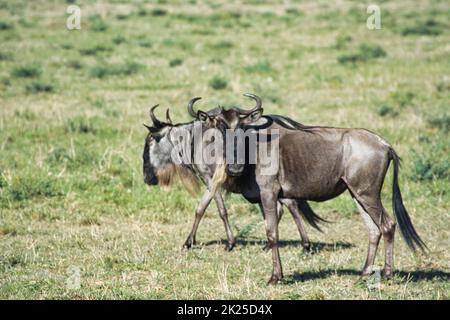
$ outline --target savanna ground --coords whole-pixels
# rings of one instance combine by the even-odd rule
[[[367,4],[350,1],[261,1],[257,0],[219,1],[76,1],[82,11],[81,30],[66,30],[66,7],[74,1],[18,1],[0,0],[0,298],[47,299],[163,298],[362,299],[450,299],[449,267],[450,195],[450,78],[450,10],[448,1],[380,1],[382,30],[367,30]],[[376,279],[357,281],[367,252],[367,232],[349,195],[313,206],[316,212],[333,223],[323,225],[324,233],[307,228],[314,245],[314,253],[303,252],[293,220],[286,212],[280,227],[282,261],[286,280],[279,286],[265,286],[271,271],[271,254],[262,250],[265,241],[264,223],[258,210],[236,195],[228,196],[226,202],[239,245],[231,252],[224,252],[225,231],[214,206],[210,207],[199,229],[197,246],[191,251],[180,250],[193,222],[193,212],[199,196],[193,197],[177,185],[170,190],[144,186],[141,157],[149,106],[157,103],[170,108],[175,122],[189,121],[185,107],[190,97],[201,96],[204,110],[219,104],[248,106],[253,104],[241,95],[247,91],[262,96],[266,113],[282,113],[306,124],[367,128],[380,134],[395,147],[404,160],[399,180],[406,204],[416,228],[430,249],[429,255],[410,253],[397,231],[394,280],[377,285]],[[383,193],[385,205],[391,213],[391,169]],[[383,250],[379,251],[376,266],[383,267]],[[79,271],[80,289],[76,286]]]

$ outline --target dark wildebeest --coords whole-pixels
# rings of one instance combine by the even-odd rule
[[[246,182],[255,178],[258,189],[254,191],[261,199],[266,221],[266,231],[269,244],[272,250],[273,270],[269,283],[273,284],[282,279],[282,270],[278,246],[278,234],[277,202],[279,198],[318,201],[333,199],[348,189],[368,229],[369,235],[369,244],[367,257],[362,274],[367,275],[371,274],[380,238],[383,234],[385,246],[385,265],[383,271],[384,277],[391,277],[393,266],[393,251],[395,224],[390,218],[381,201],[380,195],[382,187],[390,162],[393,161],[393,210],[401,232],[407,244],[413,251],[419,248],[424,251],[426,247],[415,230],[403,202],[398,182],[398,175],[400,160],[393,148],[384,140],[377,135],[365,129],[351,129],[303,125],[290,119],[278,116],[278,120],[298,129],[290,130],[280,127],[274,139],[267,141],[268,146],[276,141],[279,145],[279,153],[273,156],[280,162],[277,172],[269,175],[261,173],[262,164],[257,163],[251,166],[246,165],[241,177],[230,178],[228,185],[238,185],[245,194],[251,186],[246,186]],[[251,126],[257,130],[263,118]],[[258,147],[264,142],[259,142]]]
[[[204,130],[213,126],[222,130],[238,128],[255,121],[261,116],[262,111],[260,98],[249,94],[246,95],[256,100],[256,106],[250,110],[244,110],[235,107],[229,110],[219,107],[207,112],[199,111],[194,113],[193,105],[199,98],[192,99],[188,105],[188,112],[198,120],[189,123],[173,125],[167,111],[167,121],[163,122],[157,119],[153,113],[156,106],[151,109],[150,114],[153,123],[151,127],[147,126],[149,133],[146,139],[143,156],[144,164],[144,180],[148,185],[161,184],[170,184],[174,175],[178,173],[188,185],[196,182],[197,177],[208,187],[195,212],[195,220],[191,231],[184,245],[185,248],[190,248],[195,242],[197,229],[206,209],[213,198],[225,227],[228,241],[226,247],[230,251],[235,244],[235,239],[228,221],[227,211],[220,191],[215,188],[215,173],[219,171],[216,164],[195,163],[193,160],[188,163],[175,164],[171,156],[174,145],[171,139],[175,131],[183,130],[192,138],[195,124],[200,124]],[[313,212],[306,201],[291,199],[280,199],[278,207],[278,219],[281,219],[283,204],[288,208],[294,219],[301,237],[303,247],[307,249],[311,246],[300,217],[301,214],[309,224],[319,230],[317,222],[324,221]],[[253,197],[249,200],[253,203],[260,203],[260,199]],[[200,141],[190,141],[189,144],[197,143],[204,143]],[[257,188],[255,180],[252,188]],[[241,193],[235,189],[234,192]]]

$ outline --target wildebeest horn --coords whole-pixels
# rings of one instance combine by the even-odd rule
[[[154,106],[150,109],[150,116],[153,123],[155,127],[161,126],[162,122],[158,120],[154,114],[154,110],[160,105],[158,104]]]
[[[193,106],[195,102],[201,99],[201,97],[196,97],[192,99],[191,99],[188,104],[187,108],[189,113],[192,117],[197,118],[197,112],[194,111]]]
[[[256,111],[261,109],[262,105],[262,103],[261,98],[253,94],[247,93],[243,95],[250,98],[251,98],[256,101],[256,103],[255,107],[250,110],[246,110],[236,107],[234,108],[242,114],[247,115],[248,115]]]
[[[169,110],[168,108],[166,111],[166,121],[170,124],[172,124],[172,121],[170,117]]]

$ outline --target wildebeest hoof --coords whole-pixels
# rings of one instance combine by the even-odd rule
[[[232,243],[227,243],[225,246],[225,250],[228,251],[232,251],[235,246],[235,242],[230,242]]]
[[[312,251],[312,246],[310,242],[302,242],[302,246],[304,250],[308,252]]]
[[[272,275],[267,284],[268,285],[274,285],[278,284],[281,280],[281,277],[280,276]]]
[[[381,274],[383,278],[388,280],[393,278],[393,274],[392,270],[388,270],[384,269]]]
[[[188,250],[192,248],[192,245],[196,244],[195,243],[195,241],[186,241],[183,246],[183,249],[187,249]]]

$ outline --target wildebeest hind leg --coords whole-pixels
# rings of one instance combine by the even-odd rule
[[[358,200],[354,198],[356,204],[362,218],[368,230],[369,238],[369,243],[367,256],[365,264],[361,275],[371,275],[375,259],[377,250],[379,243],[381,235],[380,228],[374,222],[371,217],[361,205]]]
[[[214,195],[211,191],[207,190],[203,196],[201,200],[196,209],[194,223],[191,231],[188,237],[183,246],[183,248],[188,249],[190,249],[195,243],[196,239],[196,235],[198,227],[206,209],[209,205]]]
[[[287,207],[291,213],[294,220],[297,226],[297,228],[301,238],[303,248],[307,250],[309,250],[311,246],[311,245],[310,241],[303,224],[301,220],[301,215],[298,209],[297,201],[294,199],[285,199],[281,201],[283,202],[282,203],[287,206]]]

